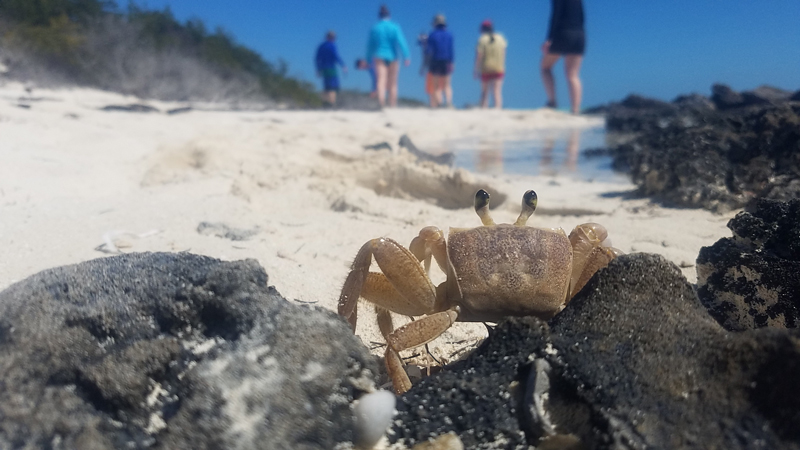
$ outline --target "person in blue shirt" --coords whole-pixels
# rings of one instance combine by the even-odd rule
[[[426,49],[425,53],[429,72],[432,75],[434,94],[431,98],[431,107],[438,107],[442,97],[447,106],[452,107],[452,96],[451,77],[454,65],[454,53],[453,36],[446,28],[446,20],[444,15],[439,14],[434,17],[433,23],[434,29],[428,36]]]
[[[318,46],[315,60],[317,75],[323,78],[323,101],[331,106],[335,105],[337,94],[340,86],[337,68],[337,64],[341,66],[344,73],[348,71],[338,52],[335,43],[336,36],[334,31],[328,31],[325,41]]]
[[[429,98],[429,104],[432,108],[440,103],[441,103],[441,95],[437,96],[436,104],[434,98],[436,94],[433,83],[433,76],[429,70],[429,58],[426,57],[428,33],[423,32],[418,35],[417,42],[422,52],[422,63],[420,69],[420,76],[425,77],[425,91]]]
[[[396,107],[397,103],[398,90],[399,59],[401,54],[405,65],[409,66],[411,62],[408,44],[400,27],[390,19],[389,9],[384,5],[380,7],[379,14],[380,21],[371,28],[367,49],[367,59],[373,61],[377,78],[377,95],[381,107],[385,106],[387,89],[389,97],[389,106]]]

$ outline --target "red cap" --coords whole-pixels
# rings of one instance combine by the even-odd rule
[[[487,19],[481,23],[481,27],[492,27],[493,25],[491,20]]]

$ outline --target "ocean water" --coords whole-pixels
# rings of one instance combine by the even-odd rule
[[[470,138],[446,141],[437,146],[438,151],[452,151],[455,155],[454,165],[477,173],[492,174],[521,174],[535,176],[563,176],[586,180],[627,183],[629,178],[612,170],[612,158],[608,156],[585,156],[583,150],[607,147],[605,127],[587,128],[542,130],[528,136],[505,139]]]

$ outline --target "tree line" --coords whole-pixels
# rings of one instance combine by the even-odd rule
[[[235,38],[221,28],[210,31],[200,19],[190,19],[183,23],[177,20],[169,9],[149,10],[131,2],[124,11],[111,0],[0,0],[0,45],[3,57],[13,76],[55,83],[72,83],[98,87],[125,93],[167,100],[244,100],[285,101],[300,106],[317,106],[319,99],[310,83],[290,77],[286,62],[274,63],[266,60],[254,51],[236,42]]]

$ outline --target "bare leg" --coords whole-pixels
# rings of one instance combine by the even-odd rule
[[[433,93],[431,99],[431,104],[432,108],[437,108],[441,105],[442,95],[442,85],[443,87],[442,77],[437,75],[432,75],[432,81]]]
[[[398,59],[389,64],[388,69],[387,78],[387,82],[389,94],[389,107],[397,107],[398,89],[398,78],[400,65]]]
[[[376,75],[376,90],[379,103],[381,107],[385,107],[387,84],[388,72],[388,68],[382,59],[378,58],[374,58],[374,64]]]
[[[337,91],[330,91],[329,94],[329,100],[332,106],[336,104],[337,95]]]
[[[426,91],[429,96],[429,104],[431,108],[436,108],[438,104],[438,101],[432,75],[428,74],[427,77],[431,77],[429,81],[426,77]]]
[[[502,91],[503,79],[497,79],[493,81],[494,102],[496,103],[494,105],[496,109],[502,109],[503,102],[502,95]]]
[[[565,55],[565,70],[568,83],[571,102],[571,110],[573,114],[578,114],[580,111],[580,107],[582,99],[582,84],[579,75],[583,55]]]
[[[447,105],[451,107],[453,106],[452,97],[453,93],[452,90],[451,79],[451,75],[447,75],[443,77],[443,88],[446,102],[446,106]]]
[[[541,64],[541,75],[547,98],[548,105],[555,105],[556,103],[555,81],[552,72],[553,67],[560,57],[558,54],[547,53],[542,57]]]
[[[487,108],[488,106],[488,88],[489,82],[487,81],[483,81],[482,79],[481,84],[480,107],[483,108]]]

